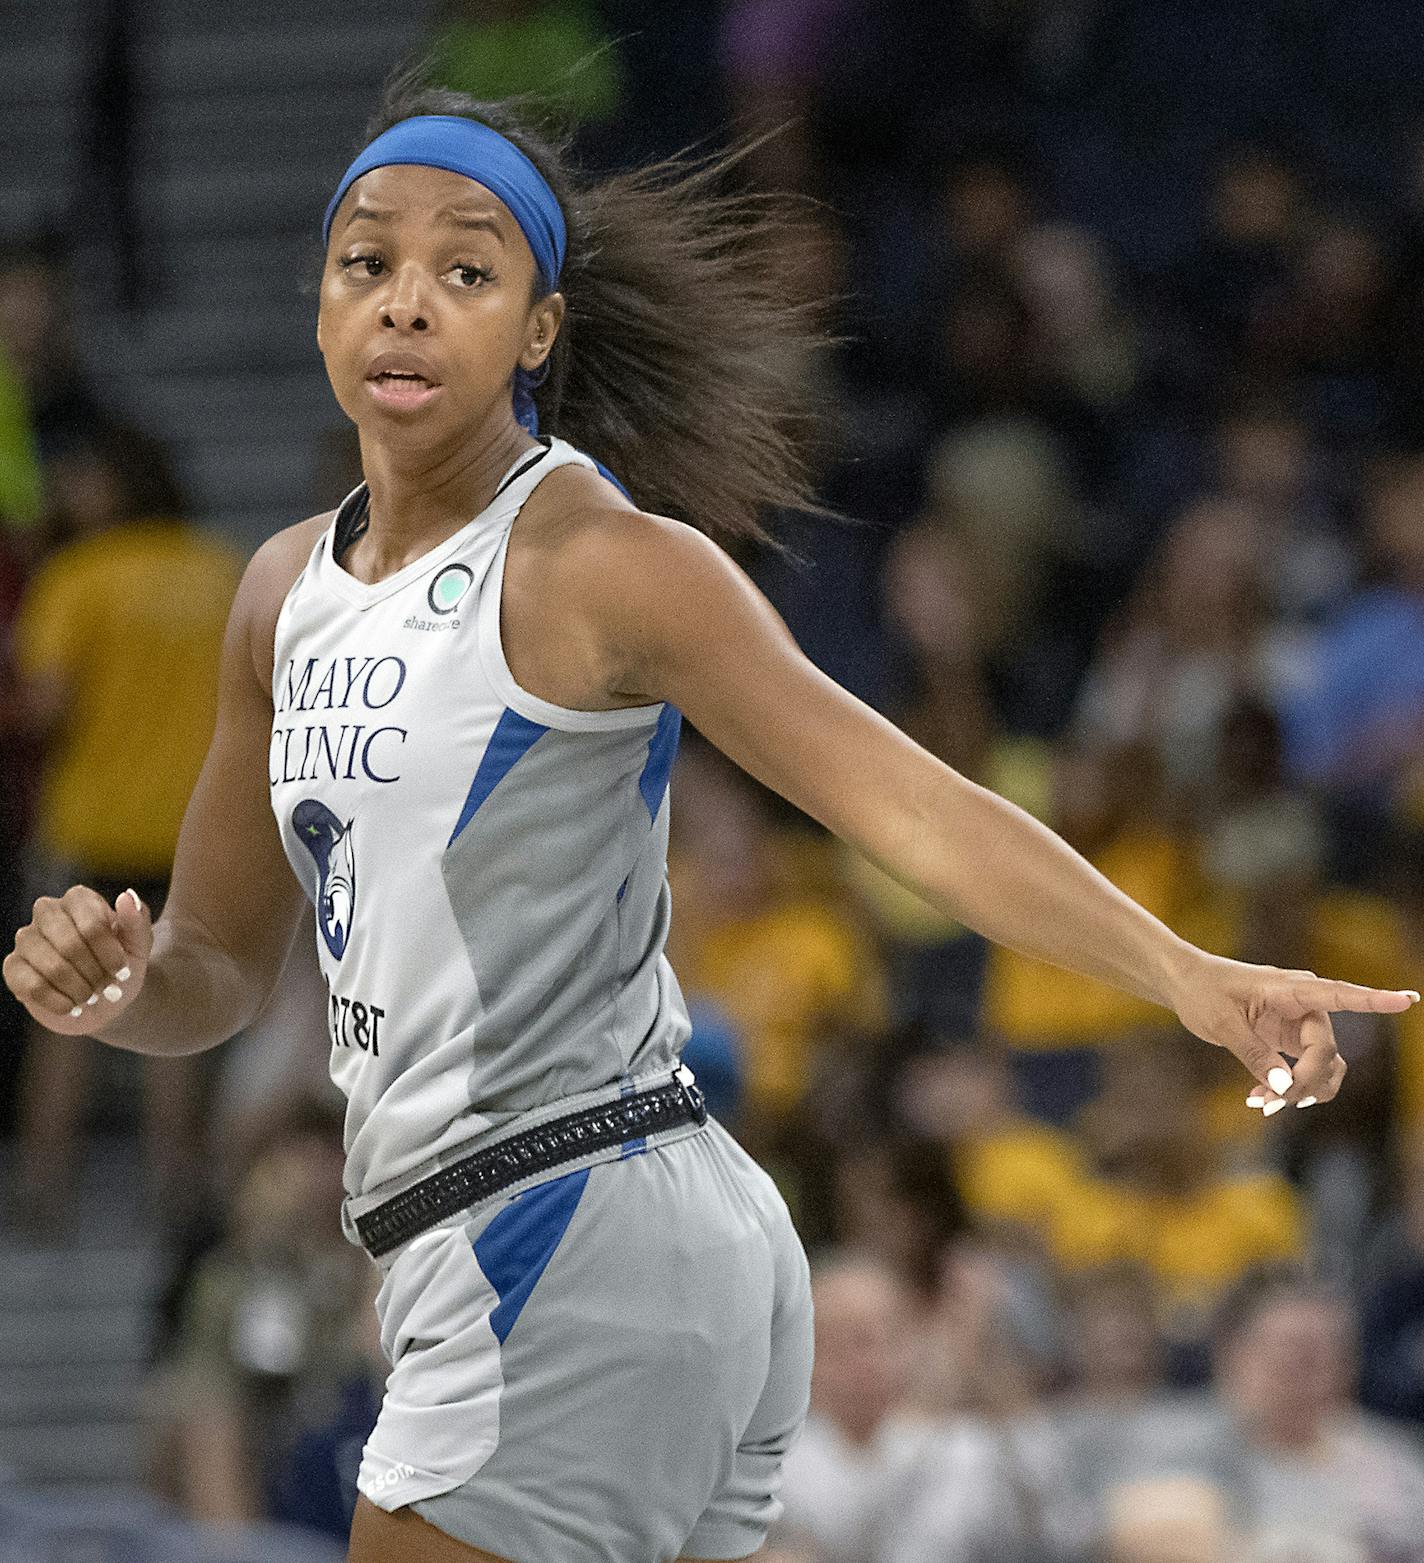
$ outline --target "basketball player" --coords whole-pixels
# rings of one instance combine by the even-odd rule
[[[792,428],[805,327],[763,267],[774,226],[718,194],[709,176],[669,173],[577,187],[554,153],[496,112],[447,94],[404,91],[341,181],[328,211],[317,336],[337,399],[359,430],[365,482],[339,508],[278,534],[253,558],[231,612],[217,733],[183,825],[168,905],[156,926],[131,892],[110,905],[84,886],[39,903],[3,967],[8,986],[49,1029],[150,1053],[212,1047],[252,1020],[276,979],[306,896],[315,906],[335,1079],[348,1097],[345,1224],[384,1272],[377,1306],[391,1375],[360,1471],[351,1563],[639,1563],[752,1556],[777,1513],[778,1467],[806,1409],[811,1338],[806,1263],[775,1188],[706,1112],[678,1056],[690,1027],[665,958],[667,786],[682,711],[729,756],[924,895],[991,937],[1122,986],[1174,1010],[1188,1029],[1242,1059],[1264,1112],[1333,1097],[1343,1077],[1327,1011],[1401,1011],[1416,998],[1218,958],[1189,946],[1116,890],[1046,828],[935,760],[809,665],[763,598],[706,532],[751,532],[759,507],[806,499]]]

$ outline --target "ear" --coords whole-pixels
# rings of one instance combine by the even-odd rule
[[[563,294],[555,292],[546,296],[536,303],[530,313],[525,350],[520,354],[519,365],[527,371],[536,370],[543,364],[551,351],[565,313],[565,300]]]

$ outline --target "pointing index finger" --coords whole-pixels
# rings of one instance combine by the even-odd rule
[[[1402,1013],[1420,1001],[1420,994],[1412,990],[1386,990],[1320,978],[1309,978],[1300,982],[1294,994],[1305,1009],[1335,1012],[1377,1013]]]

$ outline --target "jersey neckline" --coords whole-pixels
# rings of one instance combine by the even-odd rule
[[[447,538],[414,559],[393,574],[371,583],[363,582],[349,572],[335,556],[335,541],[342,518],[351,504],[368,493],[364,481],[343,500],[321,540],[320,547],[322,573],[333,590],[350,603],[363,608],[372,606],[399,591],[457,551],[473,532],[485,527],[498,518],[498,512],[507,508],[516,489],[524,487],[519,481],[540,468],[555,446],[553,440],[541,443],[543,449],[523,451],[503,474],[489,504]],[[514,514],[520,508],[516,500]]]

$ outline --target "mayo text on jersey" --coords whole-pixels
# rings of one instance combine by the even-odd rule
[[[355,703],[369,710],[385,709],[398,696],[404,684],[407,671],[405,662],[397,656],[387,655],[378,658],[345,656],[328,659],[320,678],[316,677],[320,659],[313,657],[307,658],[299,675],[295,659],[289,659],[276,707],[277,715],[288,711],[345,710]]]

